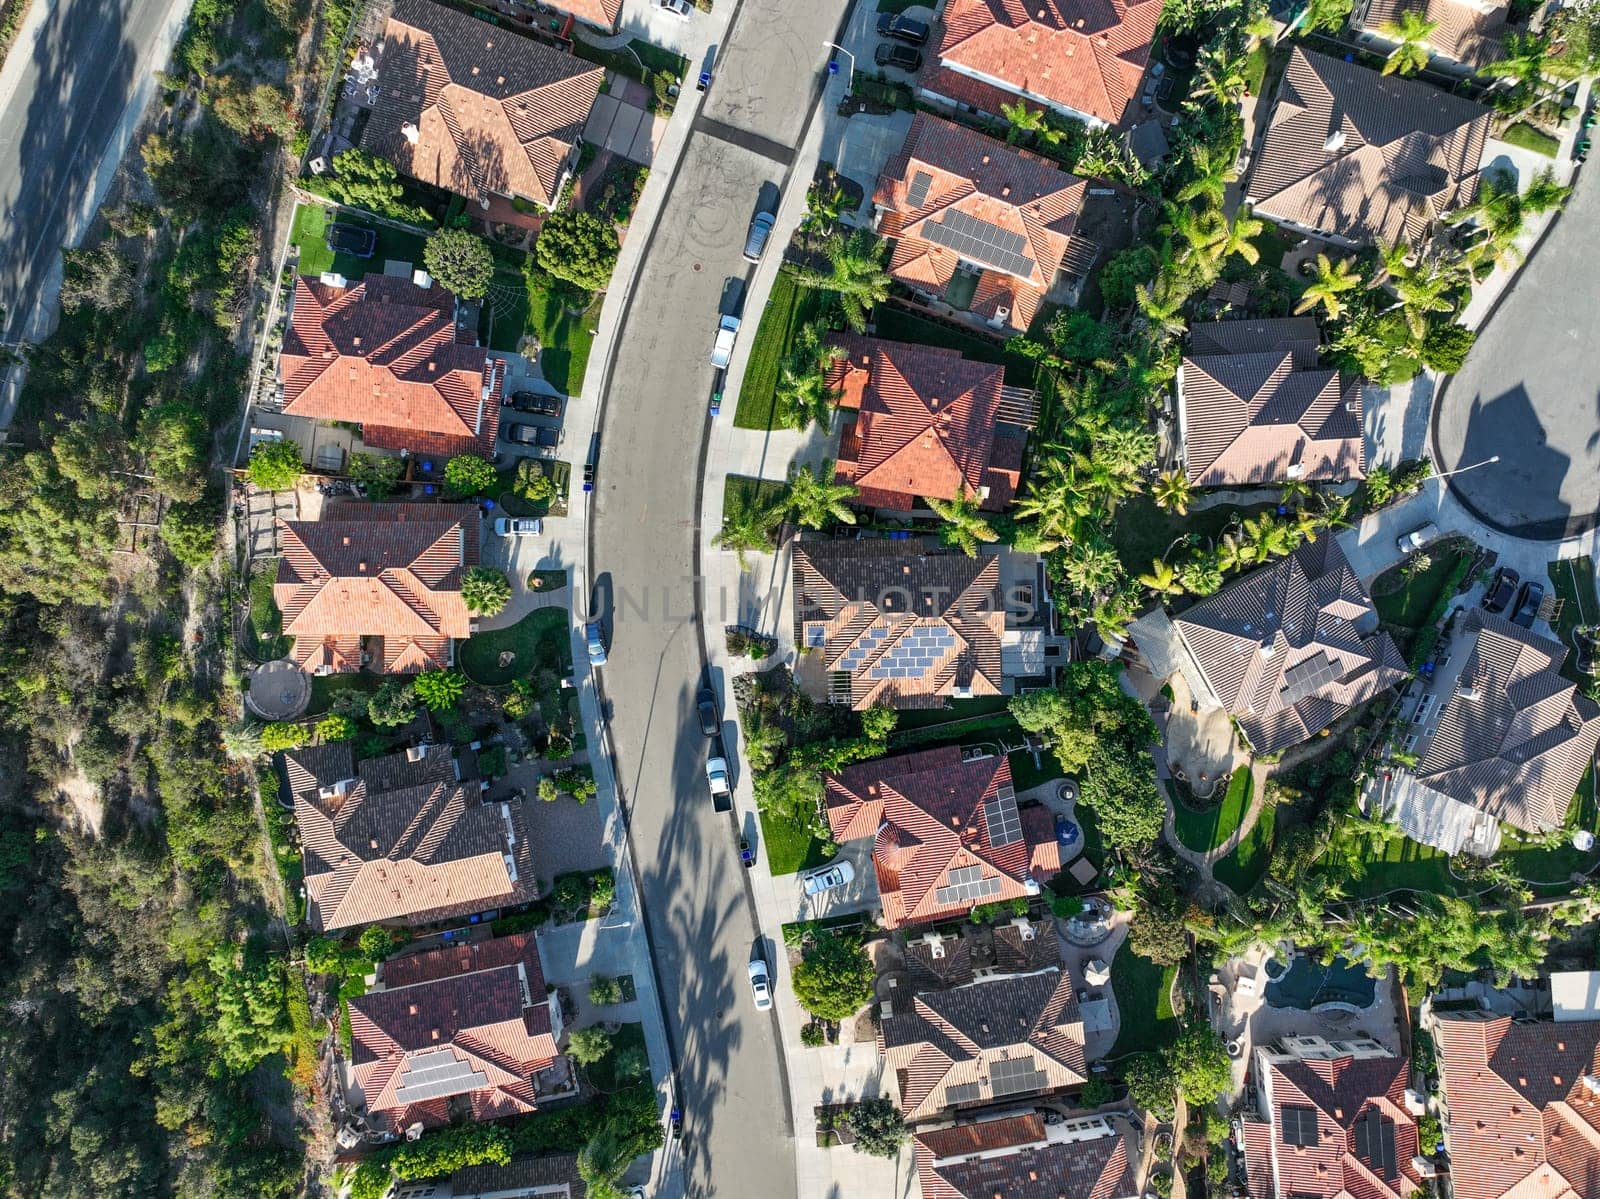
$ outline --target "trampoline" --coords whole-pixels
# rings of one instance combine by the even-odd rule
[[[1337,956],[1327,968],[1305,954],[1297,954],[1282,976],[1270,977],[1265,992],[1266,1001],[1270,1006],[1310,1011],[1327,1003],[1339,1003],[1358,1008],[1368,1007],[1375,1001],[1376,981],[1360,966]]]

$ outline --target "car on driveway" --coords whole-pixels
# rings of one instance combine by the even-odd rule
[[[1517,572],[1507,567],[1501,567],[1495,573],[1480,606],[1490,613],[1503,613],[1511,603],[1521,578]]]
[[[718,754],[708,759],[706,766],[706,777],[715,812],[728,812],[732,806],[732,797],[728,761]]]
[[[770,971],[764,959],[756,957],[751,959],[748,965],[748,974],[755,1008],[759,1011],[767,1011],[773,1006]]]
[[[527,390],[516,392],[504,401],[505,405],[512,407],[516,411],[551,417],[560,417],[562,408],[562,397],[558,395],[549,395]]]
[[[901,14],[885,13],[878,14],[876,29],[879,36],[904,42],[914,46],[922,46],[927,42],[930,35],[930,28],[926,23]]]
[[[509,440],[518,444],[547,448],[557,447],[560,440],[560,433],[558,429],[513,422],[508,429],[506,435]]]
[[[1538,614],[1544,595],[1544,588],[1542,584],[1532,579],[1523,584],[1518,596],[1516,608],[1510,618],[1513,623],[1525,628],[1530,628]]]
[[[693,0],[654,0],[654,7],[658,10],[678,17],[684,20],[688,20],[694,10]]]
[[[910,73],[920,70],[923,60],[922,53],[905,45],[898,45],[888,42],[882,42],[875,48],[874,61],[878,67],[891,67]]]
[[[531,535],[538,535],[542,533],[542,521],[537,518],[520,518],[500,517],[494,521],[493,528],[496,535],[504,537]]]
[[[592,666],[604,665],[607,660],[607,653],[599,623],[592,622],[585,625],[585,636],[587,652],[589,661]]]
[[[1403,555],[1420,550],[1425,546],[1440,537],[1440,531],[1434,523],[1427,523],[1397,538],[1397,547]]]
[[[715,737],[721,730],[720,713],[717,706],[715,692],[707,686],[698,692],[696,700],[697,715],[701,732],[708,737]]]
[[[805,872],[801,877],[804,894],[809,898],[817,896],[828,891],[842,888],[854,881],[855,871],[852,863],[847,860],[839,860],[827,865]]]

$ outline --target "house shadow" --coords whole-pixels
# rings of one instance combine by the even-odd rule
[[[1468,411],[1463,446],[1452,455],[1440,445],[1440,472],[1462,471],[1444,481],[1456,497],[1478,520],[1503,533],[1528,540],[1557,540],[1583,531],[1595,525],[1594,499],[1600,498],[1600,482],[1590,480],[1591,497],[1582,511],[1576,511],[1565,491],[1573,459],[1551,443],[1544,416],[1535,408],[1524,385],[1519,382],[1488,401],[1475,394]],[[1496,455],[1499,462],[1477,466]]]

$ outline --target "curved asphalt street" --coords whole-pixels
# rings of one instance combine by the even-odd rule
[[[759,935],[731,815],[714,813],[703,776],[709,743],[697,726],[693,698],[705,674],[694,587],[700,483],[713,371],[708,356],[727,282],[740,288],[755,271],[741,257],[747,228],[762,186],[805,187],[812,165],[789,172],[824,76],[824,40],[836,37],[846,0],[741,0],[718,58],[716,72],[645,246],[642,266],[617,330],[603,385],[602,445],[591,529],[590,573],[611,650],[603,672],[621,794],[630,809],[631,834],[663,1004],[678,1067],[677,1094],[684,1116],[683,1164],[687,1194],[781,1198],[795,1195],[795,1161],[788,1093],[774,1015],[754,1010],[746,970]],[[760,313],[750,313],[740,340],[753,337]],[[783,947],[764,945],[769,962]]]
[[[1452,491],[1477,518],[1500,532],[1532,540],[1556,540],[1589,532],[1600,518],[1600,357],[1596,354],[1594,313],[1600,309],[1600,274],[1594,253],[1600,221],[1600,184],[1585,167],[1566,207],[1535,249],[1484,326],[1461,371],[1447,381],[1437,401],[1434,418],[1435,455],[1441,471],[1459,470],[1498,454],[1501,461],[1447,479]]]

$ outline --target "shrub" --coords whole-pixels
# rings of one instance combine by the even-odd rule
[[[614,901],[615,893],[615,880],[611,869],[604,869],[589,877],[590,892],[589,901],[592,906],[608,910]]]
[[[525,458],[518,463],[513,490],[518,496],[531,503],[539,503],[551,501],[557,495],[554,481],[543,472],[537,459]]]
[[[897,1158],[907,1136],[906,1125],[892,1101],[885,1097],[861,1100],[849,1112],[846,1121],[855,1138],[853,1148],[858,1152],[891,1159]]]
[[[601,974],[592,979],[588,994],[591,1002],[600,1006],[614,1005],[623,1002],[622,986],[618,980]]]
[[[1431,369],[1446,373],[1454,373],[1460,370],[1476,339],[1476,333],[1458,324],[1430,326],[1422,342],[1421,355],[1424,363]]]
[[[412,688],[417,699],[432,712],[444,712],[454,707],[464,692],[466,679],[459,670],[444,669],[423,672],[416,677]]]
[[[394,946],[393,937],[387,929],[377,926],[372,926],[364,929],[359,938],[359,945],[362,952],[366,957],[374,961],[382,960]]]
[[[265,725],[261,732],[262,745],[268,753],[300,747],[308,740],[305,728],[299,724],[291,722],[273,722]]]
[[[604,1059],[611,1050],[612,1040],[610,1036],[602,1027],[590,1027],[573,1031],[570,1035],[567,1053],[581,1065],[591,1065]]]
[[[590,895],[588,882],[584,875],[577,873],[571,873],[560,876],[556,879],[551,892],[551,901],[559,907],[569,911],[586,911],[589,905]]]
[[[436,281],[462,299],[480,300],[486,295],[494,273],[494,262],[487,241],[463,229],[444,229],[430,236],[424,248],[424,264]]]
[[[349,740],[355,737],[357,728],[353,720],[346,716],[334,714],[325,717],[316,726],[315,732],[319,741],[326,743]]]
[[[615,229],[609,224],[587,213],[568,209],[553,214],[541,228],[535,247],[535,256],[539,266],[553,275],[587,290],[601,290],[608,284],[618,256],[619,244]]]
[[[818,934],[791,975],[795,997],[812,1016],[825,1020],[845,1020],[871,999],[874,974],[872,963],[855,937],[825,931]]]
[[[1110,1084],[1099,1078],[1091,1078],[1085,1083],[1080,1094],[1079,1102],[1082,1107],[1089,1108],[1099,1107],[1111,1102],[1115,1096]]]
[[[401,458],[362,452],[350,455],[347,472],[351,480],[365,487],[367,499],[382,500],[393,494],[397,484],[404,472],[405,464]]]
[[[553,777],[545,776],[539,780],[537,791],[539,798],[546,802],[553,802],[559,797],[560,789]]]
[[[823,1026],[819,1022],[811,1021],[803,1025],[800,1034],[802,1044],[809,1047],[819,1047],[825,1043],[825,1034]]]
[[[182,358],[182,347],[176,335],[171,333],[160,333],[146,342],[144,348],[144,360],[147,371],[154,373],[165,372],[180,362]]]
[[[387,160],[358,149],[351,149],[335,155],[333,161],[334,174],[306,182],[309,189],[318,191],[342,203],[363,208],[382,216],[412,223],[432,223],[427,211],[403,201],[404,190],[395,167]]]
[[[383,728],[395,728],[410,722],[416,716],[417,700],[411,685],[398,679],[391,679],[386,681],[368,698],[367,715],[373,725]]]
[[[303,473],[301,448],[293,441],[279,440],[259,442],[252,453],[247,472],[250,482],[268,492],[293,489]]]
[[[492,567],[476,566],[467,569],[462,579],[461,594],[468,612],[492,617],[505,609],[511,597],[511,585],[505,573]]]
[[[580,803],[585,803],[597,793],[597,786],[591,772],[584,768],[577,767],[557,773],[555,777],[556,782],[560,789],[571,795]]]
[[[445,467],[444,478],[446,486],[456,494],[463,497],[481,495],[495,485],[497,477],[494,467],[480,456],[464,454],[450,458]]]

